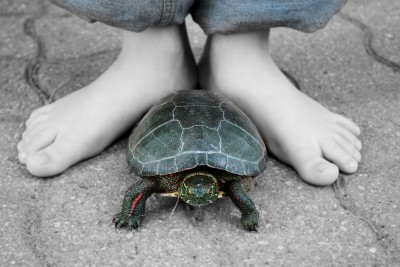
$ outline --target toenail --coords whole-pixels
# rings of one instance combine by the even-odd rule
[[[354,158],[359,161],[361,160],[361,155],[358,151],[353,154],[353,158]]]
[[[348,167],[352,169],[356,169],[358,167],[358,163],[354,161],[351,161],[348,165]]]
[[[39,156],[35,156],[34,160],[38,162],[38,163],[43,165],[49,162],[49,158],[47,156],[43,155],[37,155]]]
[[[318,164],[315,168],[315,169],[317,172],[322,173],[327,169],[331,167],[331,165],[323,163],[322,164]]]
[[[358,135],[361,134],[361,129],[358,125],[357,127],[357,131]]]
[[[362,148],[362,144],[358,139],[355,144],[357,149],[361,150],[360,149]]]

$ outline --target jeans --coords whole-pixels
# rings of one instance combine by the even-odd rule
[[[245,32],[266,30],[272,27],[287,27],[306,32],[312,32],[324,27],[334,14],[338,12],[347,0],[50,0],[55,4],[72,12],[78,16],[91,22],[98,21],[116,27],[131,31],[139,32],[153,26],[165,26],[173,24],[182,24],[187,15],[191,14],[195,22],[199,24],[206,34]]]

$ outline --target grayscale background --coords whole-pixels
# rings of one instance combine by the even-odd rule
[[[143,227],[138,231],[116,230],[111,222],[113,215],[119,211],[124,192],[137,178],[130,176],[125,159],[126,137],[122,138],[99,155],[74,166],[61,175],[45,179],[34,178],[18,161],[16,146],[30,112],[50,99],[54,100],[82,87],[100,75],[115,59],[120,49],[120,36],[116,31],[100,23],[90,24],[42,0],[0,0],[0,266],[400,266],[400,1],[350,0],[341,12],[330,21],[327,27],[310,35],[284,28],[274,29],[271,34],[272,54],[281,68],[296,81],[302,91],[330,109],[354,120],[362,129],[363,157],[359,170],[353,175],[341,175],[337,183],[328,187],[316,187],[304,183],[292,169],[270,157],[266,171],[254,180],[256,185],[250,194],[260,212],[260,225],[258,233],[246,233],[239,223],[240,213],[228,198],[205,208],[202,218],[180,203],[172,215],[175,199],[152,196],[147,204],[147,217]],[[187,23],[195,56],[199,58],[205,39],[204,34],[189,18]]]

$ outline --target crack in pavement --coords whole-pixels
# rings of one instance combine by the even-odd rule
[[[27,62],[25,69],[25,80],[38,96],[43,104],[47,103],[49,97],[47,93],[41,88],[39,78],[39,71],[41,67],[46,60],[44,44],[37,32],[35,26],[35,21],[46,15],[47,11],[45,5],[41,3],[40,8],[40,13],[33,16],[29,17],[24,21],[23,26],[24,33],[31,38],[36,44],[37,48],[35,57]],[[35,193],[31,197],[28,207],[26,217],[25,233],[26,235],[24,239],[27,245],[31,250],[33,254],[42,266],[51,266],[47,259],[47,255],[43,249],[43,245],[39,238],[40,233],[41,235],[42,221],[41,211],[38,206],[38,202],[39,200],[37,196],[43,195],[43,185],[42,183],[35,189]]]
[[[48,103],[49,95],[46,91],[42,89],[40,84],[39,77],[39,72],[41,67],[46,60],[45,50],[46,50],[43,42],[37,32],[35,26],[35,21],[39,18],[45,15],[46,11],[45,12],[44,8],[40,15],[36,17],[30,17],[25,20],[24,25],[24,32],[27,36],[31,37],[37,46],[37,51],[35,57],[27,63],[25,70],[25,80],[38,96],[43,104]]]
[[[107,49],[100,51],[95,52],[79,56],[80,57],[71,57],[59,58],[55,57],[47,59],[46,63],[56,65],[61,65],[67,63],[77,63],[84,62],[86,61],[91,62],[95,60],[101,60],[106,58],[111,55],[116,58],[118,54],[121,50],[120,48],[117,49]]]
[[[400,70],[400,64],[390,60],[379,54],[375,49],[372,44],[374,37],[374,35],[371,30],[367,25],[353,17],[350,16],[344,13],[340,12],[339,15],[340,17],[356,26],[357,27],[364,33],[364,41],[363,39],[365,49],[367,53],[367,54],[380,63],[390,68],[395,72],[399,72]]]
[[[341,174],[338,179],[332,186],[336,197],[340,204],[343,208],[351,213],[359,219],[367,224],[369,228],[374,234],[379,244],[383,249],[387,257],[388,261],[393,264],[400,264],[400,250],[397,244],[395,239],[388,234],[385,230],[385,226],[376,222],[371,219],[372,218],[371,214],[370,214],[356,205],[349,194],[346,181],[344,177]]]

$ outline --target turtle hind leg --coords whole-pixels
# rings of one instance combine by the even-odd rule
[[[131,230],[139,228],[143,221],[145,216],[145,205],[147,200],[151,195],[154,191],[154,184],[151,180],[145,179],[135,184],[126,191],[124,199],[122,205],[122,209],[119,213],[114,216],[113,222],[116,228],[126,227]]]
[[[226,192],[234,203],[236,207],[240,210],[242,214],[241,223],[245,230],[252,231],[257,231],[259,215],[257,210],[252,200],[248,197],[246,193],[246,189],[241,179],[236,179],[231,181],[227,183],[226,188]]]

